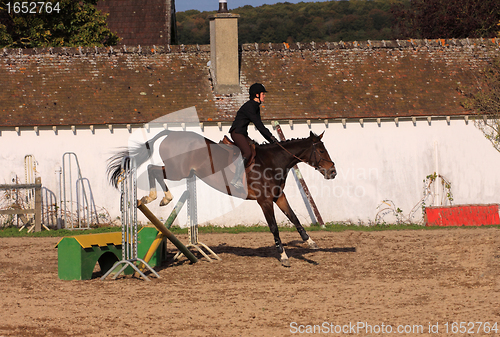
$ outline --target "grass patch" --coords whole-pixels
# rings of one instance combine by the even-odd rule
[[[451,226],[447,227],[434,226],[428,227],[416,224],[384,225],[366,226],[332,223],[327,223],[324,228],[314,225],[305,228],[308,232],[319,231],[339,232],[348,231],[361,231],[366,232],[389,231],[412,230],[450,230],[458,228],[466,228],[470,229],[479,228],[478,226],[459,226],[455,227]],[[121,227],[104,227],[86,230],[72,230],[62,229],[46,231],[46,230],[36,233],[27,233],[27,229],[20,230],[15,227],[0,228],[0,237],[60,237],[90,234],[117,232],[121,232]],[[198,227],[199,233],[226,233],[233,234],[259,232],[269,232],[268,225],[262,225],[246,226],[240,225],[232,227],[222,227],[211,225]],[[175,234],[188,234],[188,228],[181,228],[176,225],[169,229]],[[294,226],[279,226],[280,232],[295,232],[296,230]],[[500,225],[480,226],[481,227],[496,228],[500,228]],[[143,228],[139,225],[138,229]]]
[[[415,224],[401,224],[365,226],[350,224],[327,223],[323,229],[318,225],[313,225],[304,228],[309,232],[316,231],[327,231],[331,232],[356,231],[370,232],[383,231],[417,230],[442,230],[458,228],[477,228],[480,226],[451,226],[447,227],[435,226],[426,226]],[[234,233],[261,232],[269,232],[269,229],[267,225],[243,226],[241,225],[233,227],[218,227],[210,225],[208,226],[199,227],[199,233]],[[295,232],[296,230],[293,225],[289,225],[285,226],[279,226],[280,232]],[[170,229],[175,233],[187,233],[187,229],[174,228],[176,229]],[[500,226],[489,226],[488,227],[500,228]]]

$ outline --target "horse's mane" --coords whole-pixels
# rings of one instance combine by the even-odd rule
[[[297,143],[301,141],[307,140],[309,138],[295,138],[286,140],[282,141],[277,142],[282,145],[288,144],[292,144]],[[277,146],[277,144],[275,143],[263,143],[261,144],[256,144],[256,147],[258,147],[262,149],[266,149]]]

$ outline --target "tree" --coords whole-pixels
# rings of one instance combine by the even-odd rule
[[[275,43],[308,42],[337,41],[389,39],[393,38],[391,29],[393,19],[390,10],[392,3],[405,1],[407,0],[382,0],[370,1],[353,0],[345,1],[305,2],[294,4],[285,2],[272,5],[265,5],[257,7],[247,6],[236,8],[230,12],[241,15],[238,21],[239,43],[271,42]],[[185,11],[177,13],[177,24],[179,40],[181,44],[200,44],[209,43],[208,16],[216,12]],[[196,26],[192,24],[200,19],[204,27]]]
[[[491,61],[475,80],[475,86],[460,90],[466,97],[462,105],[467,109],[474,111],[478,115],[474,122],[477,127],[482,131],[485,136],[492,144],[496,150],[500,151],[500,56]]]
[[[69,0],[45,0],[43,7],[41,2],[15,2],[8,0],[0,0],[0,46],[11,48],[53,47],[92,46],[103,46],[116,45],[119,39],[117,35],[110,31],[106,23],[107,14],[102,13],[96,9],[97,0],[83,0],[79,1]],[[37,7],[31,5],[36,3]]]
[[[420,39],[451,38],[478,38],[495,37],[500,28],[496,25],[500,19],[500,1],[496,0],[412,0],[404,3],[400,3],[393,6],[391,10],[395,18],[395,29],[399,38],[403,39],[414,38]]]

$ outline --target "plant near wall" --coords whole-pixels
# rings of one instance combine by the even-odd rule
[[[474,124],[480,129],[483,134],[491,143],[496,150],[500,152],[500,57],[496,57],[489,62],[488,65],[477,74],[475,74],[474,85],[467,87],[460,87],[458,90],[466,97],[461,103],[464,108],[475,112]]]
[[[422,216],[425,217],[425,210],[427,206],[426,201],[432,197],[432,202],[434,201],[435,195],[432,190],[435,183],[438,183],[438,179],[441,184],[441,188],[443,193],[441,193],[442,197],[439,204],[445,205],[449,203],[451,205],[453,201],[453,195],[451,191],[451,182],[447,179],[441,175],[435,172],[425,177],[423,181],[424,185],[423,195],[424,195],[420,202],[422,211]]]
[[[393,216],[396,220],[396,224],[400,225],[403,224],[414,224],[416,223],[422,225],[425,218],[425,210],[427,206],[427,202],[433,203],[436,196],[434,192],[434,184],[439,183],[442,193],[438,193],[443,196],[439,204],[446,205],[451,205],[454,199],[451,189],[452,185],[450,181],[441,175],[440,175],[435,172],[427,176],[423,181],[424,185],[423,192],[423,196],[405,217],[403,210],[395,205],[394,201],[388,200],[383,200],[381,204],[377,207],[378,211],[375,217],[374,225],[388,225],[384,217]],[[415,219],[419,209],[421,210],[422,218],[416,222]]]
[[[382,201],[382,203],[377,207],[378,211],[375,217],[375,225],[389,225],[385,220],[385,216],[391,215],[396,218],[396,224],[400,225],[403,224],[408,224],[411,222],[407,220],[409,219],[404,219],[403,211],[398,207],[395,204],[392,200],[387,199]]]

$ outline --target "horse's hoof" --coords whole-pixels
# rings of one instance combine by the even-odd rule
[[[170,191],[166,191],[164,194],[164,196],[160,202],[160,206],[165,206],[169,204],[173,199],[173,196],[171,192]]]
[[[290,267],[291,265],[289,260],[288,258],[286,259],[281,259],[281,262],[282,266],[286,267]]]
[[[309,249],[318,250],[319,248],[317,244],[310,238],[307,240],[303,242],[306,243],[308,245]]]
[[[162,199],[160,203],[160,206],[164,206],[168,205],[171,201],[171,198],[170,200],[168,199]]]

